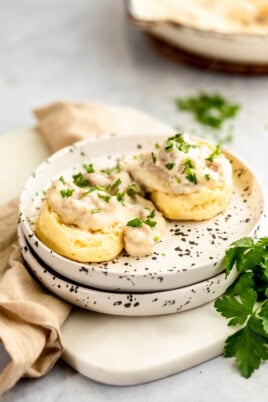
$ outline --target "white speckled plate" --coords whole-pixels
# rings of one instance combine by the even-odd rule
[[[54,294],[76,306],[106,314],[132,316],[146,316],[170,314],[188,310],[205,304],[213,300],[225,292],[226,288],[232,283],[237,275],[235,271],[226,279],[225,273],[221,273],[210,279],[190,286],[172,290],[147,293],[113,293],[106,291],[102,291],[79,285],[75,282],[66,280],[65,278],[55,272],[41,261],[31,248],[24,236],[20,226],[18,228],[18,239],[22,254],[30,270],[39,281]]]
[[[155,245],[154,255],[140,259],[131,257],[123,253],[112,261],[104,263],[82,264],[63,257],[48,249],[34,234],[34,223],[39,212],[44,189],[50,185],[52,179],[57,178],[69,169],[73,171],[87,161],[91,161],[98,167],[113,166],[120,155],[127,155],[152,149],[155,143],[163,141],[166,137],[149,135],[142,137],[132,136],[119,137],[115,136],[95,138],[77,143],[58,152],[46,160],[33,174],[28,180],[21,195],[20,204],[20,216],[23,232],[39,257],[56,272],[76,282],[101,289],[120,291],[143,292],[174,289],[198,282],[212,277],[219,273],[221,269],[220,262],[228,245],[235,240],[245,236],[256,236],[264,208],[264,193],[258,180],[248,166],[236,156],[230,153],[226,153],[233,165],[234,179],[234,188],[229,206],[225,212],[210,220],[203,222],[169,222],[164,236],[161,242]]]

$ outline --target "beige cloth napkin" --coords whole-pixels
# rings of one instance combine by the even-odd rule
[[[5,369],[0,374],[0,394],[10,388],[23,376],[38,377],[46,373],[54,364],[63,352],[60,333],[60,327],[69,314],[71,307],[44,289],[33,279],[25,268],[18,247],[16,237],[16,229],[18,216],[17,201],[13,201],[0,208],[0,339],[9,355],[11,360]],[[51,151],[58,149],[77,140],[85,138],[93,134],[102,134],[114,132],[125,134],[131,133],[144,134],[152,131],[157,132],[170,133],[171,129],[158,121],[132,109],[96,104],[86,103],[57,102],[48,106],[37,109],[33,112],[38,120],[40,133],[46,140]]]
[[[60,101],[44,107],[35,109],[34,113],[39,122],[39,128],[49,147],[52,152],[79,140],[84,139],[91,135],[97,135],[115,133],[122,135],[132,134],[143,135],[152,133],[165,134],[172,134],[173,130],[168,126],[153,118],[141,112],[131,108],[119,106],[114,106],[94,103],[64,102]]]

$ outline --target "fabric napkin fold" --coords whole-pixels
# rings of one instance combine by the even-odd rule
[[[0,394],[13,386],[22,376],[37,377],[45,373],[52,367],[63,351],[60,335],[60,327],[69,314],[71,307],[66,303],[52,295],[38,284],[30,275],[24,265],[17,242],[18,201],[15,200],[0,208],[0,338],[11,360],[0,375]]]
[[[10,361],[0,374],[0,394],[9,389],[23,376],[38,377],[44,374],[52,367],[63,352],[63,347],[61,341],[60,328],[70,312],[71,306],[50,293],[38,284],[27,271],[21,256],[17,242],[18,201],[14,200],[0,208],[0,340],[10,357]],[[36,109],[34,113],[38,121],[40,134],[46,141],[50,150],[54,151],[71,144],[75,141],[86,138],[92,135],[98,135],[110,133],[133,134],[163,133],[168,135],[172,132],[171,128],[144,114],[129,108],[90,103],[64,102],[57,102],[50,105]]]

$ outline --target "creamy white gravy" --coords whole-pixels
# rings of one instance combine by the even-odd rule
[[[203,29],[209,29],[217,31],[230,32],[244,32],[267,33],[268,29],[268,0],[164,0],[132,0],[134,13],[139,18],[146,20],[167,20],[190,25]]]
[[[163,192],[177,195],[180,194],[188,194],[201,191],[203,189],[213,189],[227,185],[231,186],[232,180],[232,168],[230,163],[217,147],[212,147],[204,143],[198,142],[191,137],[185,134],[179,134],[170,137],[161,146],[157,144],[153,152],[141,155],[130,161],[125,161],[125,169],[129,171],[131,175],[137,183],[141,184],[148,191],[157,190]]]
[[[47,192],[47,199],[50,209],[57,213],[65,224],[73,225],[85,230],[96,231],[100,231],[115,224],[119,224],[123,226],[125,247],[126,251],[132,256],[139,257],[152,254],[155,243],[159,241],[163,234],[165,229],[165,220],[160,212],[156,211],[154,205],[150,201],[143,198],[141,189],[133,182],[133,180],[127,172],[122,171],[111,175],[104,172],[96,172],[90,173],[80,172],[78,176],[74,176],[72,181],[67,181],[62,177],[58,180],[54,181]]]

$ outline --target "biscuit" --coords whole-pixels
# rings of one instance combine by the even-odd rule
[[[101,231],[96,231],[84,230],[72,225],[67,225],[62,222],[60,216],[49,208],[47,201],[46,200],[36,223],[36,233],[40,240],[48,247],[57,253],[76,261],[83,262],[101,262],[110,260],[117,256],[124,248],[124,242],[123,240],[124,232],[122,224],[116,224]]]
[[[189,220],[200,221],[209,219],[213,217],[226,209],[232,190],[231,186],[225,186],[221,187],[218,187],[212,190],[210,189],[205,189],[195,193],[175,195],[157,191],[153,191],[151,194],[151,198],[156,206],[163,214],[167,218],[173,220]]]

